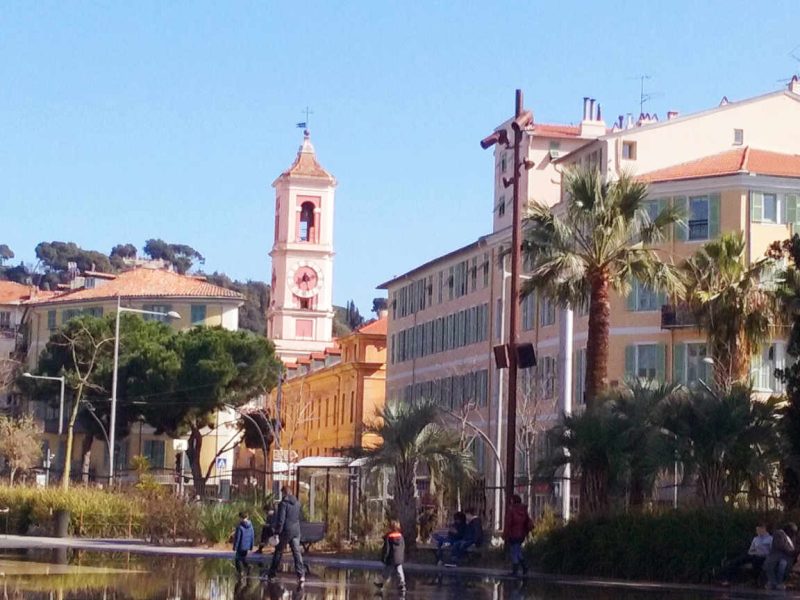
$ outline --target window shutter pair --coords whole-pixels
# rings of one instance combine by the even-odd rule
[[[628,345],[625,349],[625,379],[633,379],[637,378],[637,367],[636,363],[637,345]],[[666,368],[666,344],[656,344],[656,379],[659,381],[664,381]]]
[[[679,241],[684,241],[688,240],[688,222],[690,215],[689,216],[688,199],[684,195],[673,199],[675,208],[679,211],[682,222],[675,224],[675,239]]]
[[[720,205],[721,195],[717,192],[709,195],[709,209],[708,232],[709,239],[714,239],[720,235]]]

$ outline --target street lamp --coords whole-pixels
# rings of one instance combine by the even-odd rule
[[[63,432],[63,416],[65,397],[65,376],[60,376],[56,377],[50,376],[34,375],[29,372],[24,372],[23,377],[27,378],[45,380],[56,381],[60,381],[60,401],[59,410],[58,431],[58,435],[61,436]]]
[[[109,468],[109,485],[113,485],[114,467],[114,455],[117,394],[119,351],[120,323],[120,316],[121,312],[127,312],[137,314],[152,315],[174,319],[179,319],[182,317],[177,312],[171,311],[166,313],[122,307],[120,296],[117,295],[117,307],[115,322],[114,355],[112,381],[112,391],[109,434],[109,457],[110,461]]]
[[[506,443],[506,480],[505,484],[506,502],[510,502],[515,486],[516,421],[517,403],[517,330],[518,308],[517,304],[519,283],[521,233],[519,190],[520,168],[524,166],[520,156],[523,130],[533,121],[532,113],[524,110],[522,90],[517,89],[515,97],[515,114],[510,126],[513,132],[513,143],[509,143],[508,135],[505,129],[494,132],[481,141],[481,148],[487,149],[497,144],[513,148],[513,176],[509,183],[512,188],[511,280],[511,296],[512,300],[509,312],[509,353],[508,399]]]

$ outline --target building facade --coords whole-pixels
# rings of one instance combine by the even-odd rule
[[[281,449],[296,460],[308,457],[341,456],[343,449],[362,447],[377,442],[364,431],[364,424],[374,420],[379,410],[384,407],[386,364],[386,330],[387,318],[384,316],[361,327],[352,333],[337,340],[337,344],[320,353],[312,353],[287,366],[287,374],[282,386],[283,415],[284,425],[281,435]]]
[[[239,293],[209,283],[200,277],[188,276],[157,268],[137,268],[116,274],[89,272],[75,278],[68,289],[48,297],[31,298],[25,304],[28,366],[33,370],[52,333],[75,316],[87,314],[99,317],[116,313],[118,298],[122,307],[164,313],[164,321],[181,330],[199,326],[220,327],[232,330],[238,329],[238,309],[244,302]],[[130,471],[134,456],[146,456],[158,481],[169,483],[174,482],[175,454],[172,438],[158,434],[150,427],[140,422],[132,426],[130,436],[115,443],[115,470],[124,479],[135,477]],[[52,467],[57,471],[62,468],[65,454],[65,436],[58,437],[58,386],[55,382],[52,402],[35,406],[35,414],[41,419],[47,448],[54,457]],[[216,454],[238,432],[235,414],[223,410],[217,417],[219,427],[205,432],[207,438],[202,448],[201,463],[206,470]],[[108,448],[105,440],[94,440],[91,447],[90,475],[100,480],[108,474]],[[230,477],[228,472],[234,463],[232,449],[212,465],[209,483],[218,484]],[[73,451],[72,473],[81,473],[81,451],[84,433],[76,429]],[[166,319],[169,312],[177,312],[180,318]],[[144,319],[162,319],[153,315],[143,315]]]
[[[795,77],[786,89],[738,102],[723,101],[717,108],[686,116],[671,112],[665,121],[645,114],[635,121],[621,117],[608,129],[594,100],[585,97],[579,126],[534,124],[524,133],[522,158],[528,161],[521,173],[520,202],[535,200],[560,209],[562,170],[576,164],[598,168],[607,179],[628,171],[649,183],[650,211],[674,203],[688,211],[688,224],[675,229],[669,240],[657,248],[667,260],[678,262],[724,231],[742,231],[748,243],[748,261],[760,258],[772,241],[787,238],[796,228],[800,175],[800,83]],[[389,296],[387,399],[403,401],[431,398],[449,411],[461,411],[480,432],[474,443],[475,460],[485,479],[487,514],[499,526],[505,436],[506,373],[494,366],[492,347],[507,340],[510,298],[508,260],[503,257],[511,242],[511,190],[504,184],[511,176],[512,150],[495,145],[492,233],[458,250],[432,260],[380,286]],[[695,328],[686,325],[663,298],[635,282],[629,297],[612,297],[609,383],[613,385],[631,376],[688,382],[709,377],[704,338]],[[534,478],[531,467],[545,449],[544,431],[558,420],[564,400],[560,391],[565,361],[560,325],[564,315],[547,299],[529,296],[520,303],[518,341],[533,343],[539,363],[533,368],[520,370],[518,380],[517,477],[536,508],[553,501],[557,489]],[[574,314],[572,378],[572,408],[580,410],[584,400],[588,314]],[[756,388],[766,393],[781,390],[772,373],[784,363],[785,344],[778,339],[752,359],[752,373]]]

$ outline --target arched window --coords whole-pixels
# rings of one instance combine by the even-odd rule
[[[309,242],[315,242],[316,233],[314,219],[314,204],[310,202],[304,202],[301,206],[299,226],[298,237],[299,241]]]

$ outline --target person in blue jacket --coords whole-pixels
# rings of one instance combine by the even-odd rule
[[[249,566],[246,561],[247,554],[253,548],[254,542],[254,529],[252,524],[248,518],[247,512],[239,512],[240,521],[234,535],[233,546],[233,550],[235,554],[235,567],[238,574],[240,576],[249,574]]]

